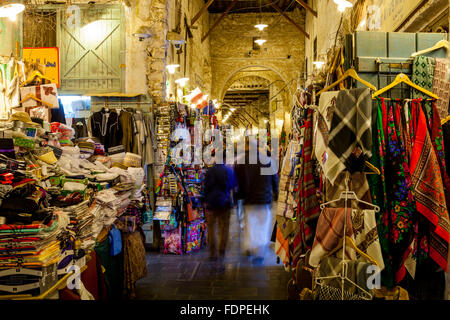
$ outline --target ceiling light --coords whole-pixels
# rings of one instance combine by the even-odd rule
[[[180,78],[176,80],[175,79],[175,83],[179,84],[181,87],[185,87],[185,86],[187,82],[188,80],[189,82],[189,78],[185,77],[184,78]]]
[[[349,8],[353,6],[353,4],[348,1],[344,0],[333,0],[335,4],[339,5],[338,6],[338,10],[341,12],[342,12],[347,8]]]
[[[265,125],[266,124],[270,121],[266,119],[264,121]]]
[[[266,42],[268,40],[262,39],[258,39],[254,41],[260,46]]]
[[[176,70],[176,68],[180,67],[180,65],[178,64],[169,64],[171,65],[167,65],[166,68],[167,68],[169,73],[172,74],[174,74]]]
[[[320,61],[314,61],[313,64],[315,66],[318,68],[321,68],[325,63],[326,62]]]
[[[364,19],[364,21],[363,19],[359,25],[359,29],[360,27],[361,29],[365,27],[366,23],[366,19]]]
[[[16,15],[24,11],[25,7],[23,4],[17,2],[1,1],[0,6],[0,17],[7,17],[12,21],[16,21]]]
[[[236,108],[230,108],[231,113],[232,112],[236,111]]]
[[[256,28],[260,30],[258,31],[263,31],[264,29],[265,28],[269,26],[266,24],[260,23],[254,26]]]

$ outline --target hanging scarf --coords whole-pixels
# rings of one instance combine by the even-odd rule
[[[308,109],[305,122],[304,135],[304,139],[302,151],[302,162],[298,188],[300,193],[299,202],[297,206],[296,225],[293,253],[293,267],[295,268],[301,255],[311,248],[313,240],[318,217],[320,213],[319,204],[317,197],[316,188],[314,182],[312,152],[312,133],[313,111],[312,109]]]
[[[367,178],[370,188],[373,204],[380,207],[380,211],[376,215],[376,222],[385,268],[382,273],[382,285],[388,288],[391,288],[395,286],[394,274],[392,262],[392,256],[389,249],[390,245],[389,236],[389,224],[384,222],[389,221],[389,215],[387,209],[387,198],[385,174],[386,148],[386,140],[385,129],[387,125],[387,114],[385,106],[381,99],[377,97],[377,110],[376,117],[374,120],[374,126],[377,130],[373,130],[373,135],[372,156],[369,162],[380,170],[380,175],[368,175]]]
[[[345,168],[345,166],[333,152],[328,147],[328,143],[329,141],[328,136],[334,111],[335,110],[336,102],[339,91],[334,91],[330,92],[325,92],[321,94],[318,110],[319,112],[317,119],[316,139],[315,148],[315,156],[317,160],[322,168],[324,175],[326,179],[334,181],[338,175],[338,172],[342,172]]]
[[[414,59],[412,69],[412,76],[411,81],[415,84],[433,93],[433,82],[435,66],[435,59],[430,57],[422,56],[416,56]],[[427,96],[421,92],[414,89],[413,88],[412,93],[413,98],[427,98]],[[427,118],[430,118],[431,114],[431,105],[427,103],[425,113],[427,114]]]
[[[369,88],[339,91],[329,133],[329,148],[352,173],[353,167],[358,159],[370,158],[371,154],[372,141],[371,136],[372,130],[371,126],[372,112],[372,102]],[[334,177],[330,177],[330,182],[334,184]],[[339,175],[340,171],[335,173]]]
[[[405,261],[413,250],[412,245],[414,240],[415,226],[416,222],[414,216],[415,209],[412,191],[411,179],[405,147],[402,136],[398,131],[396,124],[400,120],[394,114],[398,116],[399,105],[397,101],[394,108],[394,102],[391,102],[388,109],[387,126],[386,165],[385,169],[386,179],[386,189],[388,197],[387,206],[388,215],[383,222],[389,226],[390,247],[395,275],[395,282],[400,282],[406,274]],[[381,103],[384,104],[384,99]]]
[[[410,166],[412,177],[412,182],[415,192],[417,211],[429,220],[432,225],[432,231],[430,236],[429,243],[423,244],[429,246],[429,255],[443,270],[447,270],[448,247],[450,239],[450,226],[448,213],[445,198],[444,188],[441,176],[439,161],[435,153],[431,139],[427,129],[427,125],[424,112],[420,106],[420,101],[413,99],[412,108],[412,124],[415,134]]]
[[[433,91],[440,99],[435,103],[441,119],[447,117],[449,110],[450,87],[450,83],[447,79],[447,63],[446,59],[435,58],[435,66],[433,84]]]
[[[430,122],[431,130],[429,131],[431,140],[439,163],[444,188],[444,192],[446,196],[446,201],[447,207],[450,203],[450,180],[448,176],[446,168],[445,155],[445,150],[443,140],[443,131],[439,114],[435,100],[433,100],[431,105],[432,109],[432,118]]]

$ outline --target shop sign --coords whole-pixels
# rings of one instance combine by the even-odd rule
[[[60,87],[59,68],[59,51],[58,47],[37,47],[35,48],[27,47],[23,49],[23,60],[35,63],[39,63],[45,66],[45,70],[44,75],[52,80],[52,83],[56,83],[58,88]]]

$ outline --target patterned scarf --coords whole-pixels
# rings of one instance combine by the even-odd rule
[[[412,174],[412,183],[415,191],[415,195],[417,210],[432,223],[432,231],[429,240],[425,243],[421,243],[420,246],[428,246],[429,255],[443,270],[447,270],[448,247],[450,239],[450,224],[445,197],[444,188],[441,176],[439,161],[435,153],[431,139],[427,129],[427,125],[425,115],[420,105],[418,100],[413,100],[412,107],[412,125],[414,129],[414,142],[411,159],[410,166]]]
[[[386,189],[388,197],[387,206],[388,215],[385,216],[383,223],[389,227],[390,249],[395,275],[395,279],[397,283],[401,281],[406,274],[406,269],[405,262],[410,254],[413,250],[412,246],[414,239],[416,221],[414,215],[415,209],[411,181],[411,176],[408,164],[408,160],[403,139],[403,135],[395,124],[400,122],[399,115],[400,106],[396,103],[394,108],[394,102],[391,102],[388,109],[387,122],[386,168],[385,166]],[[384,104],[384,99],[381,103]]]
[[[296,225],[293,253],[293,267],[295,268],[301,255],[311,248],[314,236],[317,219],[320,213],[319,204],[316,191],[316,187],[314,183],[313,170],[313,161],[311,157],[312,153],[312,132],[313,110],[308,108],[305,124],[305,130],[302,154],[302,165],[299,180],[299,184],[298,188],[300,193],[299,202],[297,206]]]
[[[335,91],[333,92],[326,92],[322,94],[321,93],[318,111],[317,123],[315,147],[315,156],[320,165],[327,180],[331,180],[334,181],[338,175],[338,172],[342,172],[345,168],[345,166],[333,152],[328,147],[329,140],[328,136],[331,123],[336,104],[336,102],[339,91]]]
[[[435,66],[433,84],[433,92],[440,98],[436,103],[437,108],[441,119],[446,118],[449,112],[450,87],[450,83],[447,78],[447,63],[446,59],[442,59],[436,58],[435,61]]]
[[[371,136],[372,130],[372,102],[369,87],[362,89],[358,89],[344,90],[339,92],[328,138],[329,140],[329,149],[337,155],[342,163],[351,171],[354,161],[362,156],[370,158],[372,151],[372,140]],[[333,176],[329,181],[334,184]],[[341,172],[335,172],[338,174]]]
[[[433,82],[435,66],[435,59],[430,57],[422,56],[415,56],[413,63],[412,72],[412,76],[411,81],[421,87],[433,93]],[[429,97],[417,90],[413,89],[412,96],[414,98],[427,98]],[[428,104],[426,104],[426,111],[427,118],[431,118],[431,106]]]

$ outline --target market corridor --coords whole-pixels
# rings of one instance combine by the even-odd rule
[[[203,247],[200,251],[184,255],[175,255],[159,253],[147,253],[148,276],[136,282],[136,298],[142,300],[152,299],[171,300],[185,299],[190,300],[202,299],[225,300],[254,299],[282,300],[287,299],[287,283],[290,275],[284,269],[282,265],[276,263],[276,256],[273,249],[273,243],[265,252],[264,266],[253,266],[249,258],[240,254],[240,231],[237,216],[234,211],[231,216],[230,227],[230,239],[225,259],[225,272],[217,272],[213,262],[208,261],[208,249]]]

